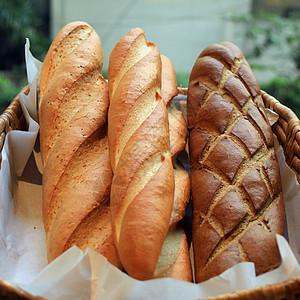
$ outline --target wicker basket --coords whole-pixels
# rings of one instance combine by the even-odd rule
[[[273,97],[262,91],[261,93],[265,106],[276,112],[279,116],[279,120],[272,126],[273,133],[277,136],[278,140],[284,151],[286,162],[295,173],[300,184],[300,123],[298,118],[292,110],[286,107]],[[300,299],[300,276],[281,283],[273,284],[244,291],[236,292],[209,299]],[[0,163],[1,161],[1,154],[6,134],[12,130],[26,130],[26,125],[25,118],[22,111],[18,94],[0,117]],[[35,297],[4,280],[0,280],[0,298],[11,299],[42,299],[39,297]],[[179,94],[186,94],[187,89],[178,88]],[[20,90],[26,94],[29,92],[29,86],[27,86]]]

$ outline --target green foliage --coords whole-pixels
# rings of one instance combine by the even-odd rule
[[[246,24],[246,36],[247,42],[253,50],[246,54],[248,60],[250,60],[251,68],[259,70],[264,70],[267,68],[274,71],[273,65],[266,66],[258,63],[255,59],[262,57],[265,52],[272,48],[282,50],[280,54],[287,53],[288,57],[294,64],[297,72],[293,74],[287,71],[284,76],[284,69],[278,70],[279,74],[275,73],[277,78],[273,78],[267,83],[261,84],[261,88],[281,102],[281,103],[290,108],[300,117],[300,38],[300,28],[299,15],[290,16],[289,18],[284,18],[274,14],[261,14],[257,15],[236,16],[231,18],[236,22]],[[273,61],[277,61],[275,56]]]
[[[300,79],[298,78],[293,79],[283,78],[277,78],[273,79],[269,82],[265,84],[261,85],[261,89],[266,91],[266,92],[274,97],[278,100],[284,105],[288,107],[293,110],[293,111],[298,117],[299,119],[300,115],[300,100],[299,102],[300,94]]]
[[[102,75],[106,80],[108,77],[108,70],[104,70],[106,69],[102,70]]]
[[[189,79],[189,75],[188,73],[183,71],[178,71],[176,75],[177,79],[177,84],[178,86],[182,86],[183,88],[187,88],[188,86]]]
[[[18,86],[15,84],[10,80],[9,79],[2,75],[0,75],[0,113],[2,113],[12,100],[14,98],[24,85],[20,86]]]
[[[260,14],[258,15],[254,15],[232,16],[231,19],[238,23],[245,23],[247,26],[245,36],[247,40],[252,46],[252,51],[246,55],[248,59],[261,57],[266,50],[275,47],[278,49],[288,49],[289,55],[294,62],[297,69],[300,70],[300,28],[299,15],[290,16],[288,19],[274,14]]]
[[[44,33],[41,32],[41,19],[40,21],[34,12],[32,2],[29,0],[0,0],[0,34],[1,38],[0,51],[0,55],[1,59],[0,64],[0,69],[16,69],[19,65],[24,63],[24,47],[26,37],[30,39],[35,57],[41,59],[45,52],[49,46],[49,40]]]

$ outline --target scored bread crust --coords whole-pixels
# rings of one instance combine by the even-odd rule
[[[69,93],[72,100],[76,103],[76,94],[81,92],[88,96],[88,90],[81,87],[88,83],[92,80],[96,80],[95,77],[100,76],[103,64],[103,58],[101,42],[96,32],[87,24],[83,22],[72,22],[63,27],[57,35],[50,47],[43,63],[41,73],[39,87],[40,93],[39,117],[41,120],[41,149],[43,165],[45,165],[46,161],[54,143],[65,126],[65,119],[60,115],[64,113],[66,119],[71,112],[76,109],[71,104],[61,100]],[[104,123],[107,109],[107,104],[105,110],[98,122]],[[65,108],[65,112],[62,112],[62,104],[70,105]],[[43,105],[41,104],[46,97],[47,103]],[[84,100],[81,105],[86,106]],[[101,78],[97,80],[105,80]]]
[[[83,22],[72,22],[63,27],[54,40],[50,47],[42,67],[39,87],[40,93],[39,113],[41,154],[43,162],[43,216],[46,234],[48,260],[50,262],[74,244],[85,250],[89,246],[104,255],[115,265],[121,267],[112,239],[110,219],[109,200],[112,177],[112,172],[109,158],[107,132],[107,115],[109,102],[107,81],[101,75],[103,57],[100,39],[91,26]]]
[[[174,172],[175,181],[174,202],[169,225],[169,229],[154,273],[154,278],[168,277],[180,280],[192,282],[192,272],[188,246],[186,235],[184,230],[179,223],[185,216],[190,197],[190,183],[189,174],[178,160],[179,154],[184,151],[187,137],[187,125],[182,113],[177,109],[172,100],[173,97],[177,95],[177,81],[174,67],[168,57],[161,55],[162,61],[162,94],[164,101],[167,105],[169,124],[171,154]]]
[[[116,45],[110,55],[108,73],[110,104],[108,116],[108,130],[109,150],[113,173],[113,178],[111,192],[111,207],[113,236],[122,263],[128,274],[135,278],[142,280],[152,278],[168,230],[173,203],[174,193],[174,177],[170,149],[168,116],[166,107],[161,96],[161,61],[159,51],[155,45],[146,41],[144,32],[138,27],[128,32]]]
[[[220,44],[214,44],[206,48],[197,59],[191,72],[188,89],[187,115],[190,134],[189,144],[193,214],[193,242],[196,282],[201,282],[219,274],[235,264],[244,261],[254,262],[257,276],[280,265],[280,257],[275,237],[276,233],[283,235],[285,220],[279,170],[273,144],[273,134],[267,119],[265,110],[260,93],[260,88],[250,67],[240,49],[232,43],[225,42]]]
[[[163,55],[161,55],[162,70],[162,74],[161,78],[162,82],[161,84],[161,88],[163,99],[166,105],[178,94],[177,87],[177,81],[175,69],[172,62],[167,56]]]
[[[170,227],[161,251],[157,266],[155,271],[154,278],[160,278],[167,277],[188,282],[192,282],[192,276],[191,263],[189,255],[188,243],[187,242],[186,235],[183,228],[180,225],[176,224]]]
[[[174,202],[169,225],[169,229],[157,264],[153,278],[169,277],[174,279],[192,282],[192,273],[191,264],[188,245],[186,235],[184,230],[178,222],[184,218],[189,203],[190,195],[190,179],[188,173],[180,162],[176,160],[177,156],[180,152],[184,151],[185,147],[181,139],[185,139],[187,134],[187,128],[185,120],[183,117],[178,119],[173,114],[177,115],[177,112],[182,113],[176,109],[168,107],[170,130],[170,134],[171,145],[174,145],[173,149],[177,149],[178,152],[172,152],[172,146],[171,149],[173,164],[175,181]],[[171,133],[175,131],[170,128],[176,129],[174,128],[180,129],[176,132],[185,132],[184,136],[177,133],[174,137]]]

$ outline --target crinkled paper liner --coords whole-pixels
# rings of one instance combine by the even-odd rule
[[[100,254],[90,249],[84,252],[77,247],[73,247],[64,253],[53,262],[47,265],[44,228],[42,218],[41,189],[41,171],[40,157],[34,148],[38,132],[36,90],[41,63],[32,56],[29,50],[29,40],[25,45],[28,79],[31,86],[30,95],[20,95],[22,106],[29,128],[27,132],[13,131],[8,133],[2,153],[3,157],[0,174],[0,277],[13,283],[34,295],[42,296],[51,299],[181,299],[195,299],[211,297],[273,283],[281,282],[300,275],[299,258],[300,241],[299,237],[300,221],[297,215],[299,211],[299,198],[300,194],[299,185],[294,174],[285,163],[282,149],[276,140],[277,155],[280,166],[286,211],[289,242],[283,237],[278,235],[277,240],[282,260],[282,264],[277,269],[256,277],[253,263],[248,262],[238,264],[218,276],[200,284],[189,283],[168,278],[140,281],[133,279],[113,266]],[[185,101],[184,96],[180,96],[175,100],[179,103]],[[274,112],[269,113],[274,116]]]

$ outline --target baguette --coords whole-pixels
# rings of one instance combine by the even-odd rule
[[[161,87],[163,99],[166,105],[178,94],[177,87],[177,82],[176,73],[173,65],[171,61],[167,56],[163,55],[161,55],[162,72],[161,81]]]
[[[40,125],[40,141],[43,166],[43,216],[46,234],[48,260],[50,262],[70,247],[76,245],[83,249],[90,247],[105,255],[111,263],[122,268],[113,242],[110,218],[109,200],[112,177],[112,172],[109,158],[107,132],[107,115],[109,102],[107,81],[101,75],[103,60],[101,42],[96,32],[87,24],[83,22],[72,22],[63,27],[54,40],[50,47],[42,67],[39,87],[40,91],[39,119]]]
[[[147,42],[143,30],[134,28],[121,38],[110,54],[108,73],[110,104],[108,115],[108,137],[110,158],[113,172],[113,178],[111,190],[111,207],[113,236],[122,264],[129,275],[140,280],[145,280],[153,277],[162,247],[168,231],[173,204],[174,194],[174,175],[170,150],[168,115],[166,107],[161,95],[161,59],[158,49],[153,43]]]
[[[162,94],[164,101],[167,105],[169,123],[170,141],[171,148],[170,148],[174,172],[175,181],[174,202],[169,225],[169,229],[160,254],[158,262],[155,269],[154,278],[169,277],[179,280],[192,282],[192,275],[191,264],[189,254],[189,249],[185,232],[179,223],[185,216],[190,196],[190,182],[189,175],[177,158],[180,153],[184,151],[187,137],[187,125],[182,113],[175,106],[172,101],[172,98],[177,95],[177,83],[175,71],[172,63],[167,56],[161,55],[162,63]]]
[[[232,43],[225,42],[220,44],[214,44],[206,48],[197,59],[191,72],[188,89],[187,108],[188,124],[190,132],[189,144],[193,214],[193,235],[192,239],[194,252],[196,282],[201,282],[219,274],[239,262],[248,261],[254,262],[257,276],[277,267],[281,261],[275,237],[276,233],[284,235],[285,219],[279,169],[274,150],[272,131],[267,119],[260,92],[260,88],[250,67],[240,49]]]

